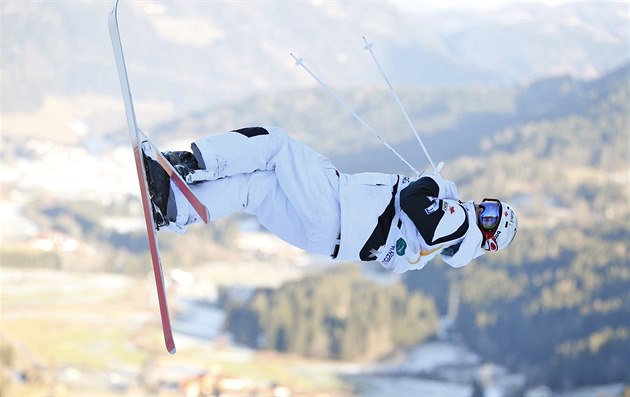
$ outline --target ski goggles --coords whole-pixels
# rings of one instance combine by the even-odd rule
[[[484,198],[482,202],[478,205],[483,208],[478,217],[478,222],[485,240],[491,239],[494,235],[499,225],[502,211],[501,201],[494,199]]]

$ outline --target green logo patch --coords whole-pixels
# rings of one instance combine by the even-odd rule
[[[407,247],[407,243],[406,242],[403,238],[399,238],[396,242],[396,252],[398,256],[403,256],[405,253]]]

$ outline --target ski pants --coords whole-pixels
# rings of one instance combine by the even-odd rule
[[[340,231],[339,174],[328,159],[301,142],[292,138],[282,129],[275,127],[253,127],[210,136],[193,142],[192,148],[201,168],[213,175],[209,181],[191,185],[191,189],[202,203],[207,207],[213,220],[241,211],[256,216],[259,222],[272,233],[292,245],[313,253],[332,255],[337,247]],[[201,222],[195,211],[175,185],[171,182],[177,205],[177,223],[182,225]]]

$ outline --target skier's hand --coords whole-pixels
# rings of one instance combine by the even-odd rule
[[[457,187],[454,182],[446,179],[436,172],[429,172],[425,171],[420,174],[419,178],[425,177],[429,177],[433,179],[437,183],[439,187],[439,198],[442,198],[459,200],[459,192]]]

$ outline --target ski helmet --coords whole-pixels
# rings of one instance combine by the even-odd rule
[[[506,248],[513,240],[516,234],[518,224],[516,214],[508,204],[495,199],[484,198],[479,205],[482,210],[478,217],[478,225],[484,238],[482,244],[482,248],[487,251],[497,251]]]

